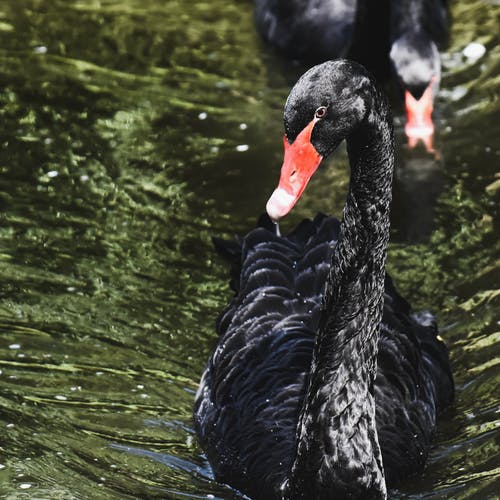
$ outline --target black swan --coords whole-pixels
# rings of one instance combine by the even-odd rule
[[[307,71],[293,87],[285,107],[285,155],[279,185],[267,203],[267,213],[275,220],[285,215],[295,204],[318,165],[346,138],[352,176],[342,221],[322,215],[302,223],[286,237],[274,233],[270,219],[237,242],[216,241],[218,248],[233,260],[232,285],[236,295],[216,323],[220,338],[202,377],[196,397],[194,415],[196,432],[218,481],[227,483],[256,499],[290,498],[297,499],[386,498],[386,482],[390,485],[423,468],[436,425],[436,414],[453,399],[453,382],[446,348],[437,333],[435,318],[429,313],[413,314],[408,304],[396,291],[385,270],[393,162],[393,142],[390,110],[367,71],[357,63],[341,60],[324,63]]]
[[[385,74],[390,63],[404,92],[407,120],[405,131],[410,140],[410,145],[420,139],[431,137],[435,128],[432,121],[433,101],[440,82],[441,66],[438,48],[447,38],[448,30],[447,0],[381,0],[374,2],[363,0],[255,0],[255,18],[257,29],[266,41],[291,57],[309,61],[319,62],[334,58],[347,56],[360,62],[380,77]]]

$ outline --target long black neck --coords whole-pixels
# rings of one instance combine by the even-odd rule
[[[389,216],[393,162],[393,144],[391,119],[384,99],[377,92],[374,97],[378,111],[372,112],[347,140],[351,171],[351,180],[341,226],[341,235],[335,249],[323,299],[322,312],[310,373],[309,386],[306,393],[297,431],[297,450],[287,487],[289,498],[386,498],[384,473],[375,422],[375,407],[373,391],[380,323],[382,314],[386,252],[389,235]]]
[[[391,14],[391,38],[396,39],[404,33],[422,29],[425,23],[425,16],[426,12],[423,0],[391,0],[391,6],[390,10]]]
[[[448,31],[448,19],[446,7],[446,2],[442,0],[390,0],[391,37],[391,41],[393,41],[405,33],[412,33],[421,31],[425,32],[437,43],[442,43],[446,39]]]

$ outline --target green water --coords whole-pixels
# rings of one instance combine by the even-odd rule
[[[262,45],[254,31],[251,1],[72,0],[2,0],[0,10],[0,498],[32,498],[237,498],[236,492],[215,483],[192,431],[191,410],[198,379],[215,340],[214,320],[229,298],[225,264],[213,252],[210,237],[250,230],[276,182],[282,153],[282,106],[291,85],[304,68],[286,63]],[[437,109],[439,158],[420,150],[409,152],[402,142],[401,108],[397,106],[398,166],[394,188],[393,233],[388,266],[400,288],[416,307],[427,307],[438,313],[443,336],[450,347],[457,384],[457,402],[443,417],[428,468],[422,476],[411,478],[393,495],[398,498],[496,498],[500,495],[499,370],[500,290],[499,206],[500,190],[500,4],[494,0],[456,0],[451,7],[454,21],[449,50],[443,54],[444,77]],[[348,180],[345,155],[341,152],[317,176],[286,226],[319,210],[340,214]],[[486,54],[474,62],[460,52],[472,40],[486,45]]]

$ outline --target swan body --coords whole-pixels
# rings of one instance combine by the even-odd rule
[[[347,139],[351,168],[351,181],[342,222],[319,214],[313,221],[304,221],[289,236],[276,236],[269,220],[237,242],[218,242],[218,248],[232,260],[231,282],[235,296],[216,324],[220,338],[202,377],[196,397],[194,415],[196,432],[217,478],[256,499],[289,498],[386,498],[386,487],[423,468],[436,425],[437,413],[453,399],[453,383],[446,346],[438,338],[435,320],[429,313],[417,315],[396,291],[384,268],[389,228],[389,212],[393,160],[391,118],[384,99],[363,67],[349,61],[333,61],[311,68],[294,87],[285,106],[285,156],[280,183],[268,202],[267,211],[274,219],[284,215],[297,200],[321,159],[331,153],[343,139]]]

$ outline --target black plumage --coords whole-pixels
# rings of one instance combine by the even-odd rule
[[[446,348],[437,335],[435,320],[429,313],[414,315],[385,272],[385,258],[389,229],[389,210],[393,159],[391,118],[385,101],[362,66],[345,61],[333,61],[313,68],[302,77],[292,91],[285,108],[285,130],[292,145],[318,105],[328,107],[328,116],[314,122],[310,144],[325,157],[346,137],[351,167],[351,181],[342,222],[323,215],[301,223],[289,236],[276,236],[269,220],[237,242],[216,241],[216,247],[232,261],[231,284],[236,295],[217,321],[219,340],[201,380],[194,411],[195,428],[218,480],[229,484],[256,499],[287,498],[386,498],[386,486],[422,469],[436,425],[437,413],[453,398],[453,382]]]

